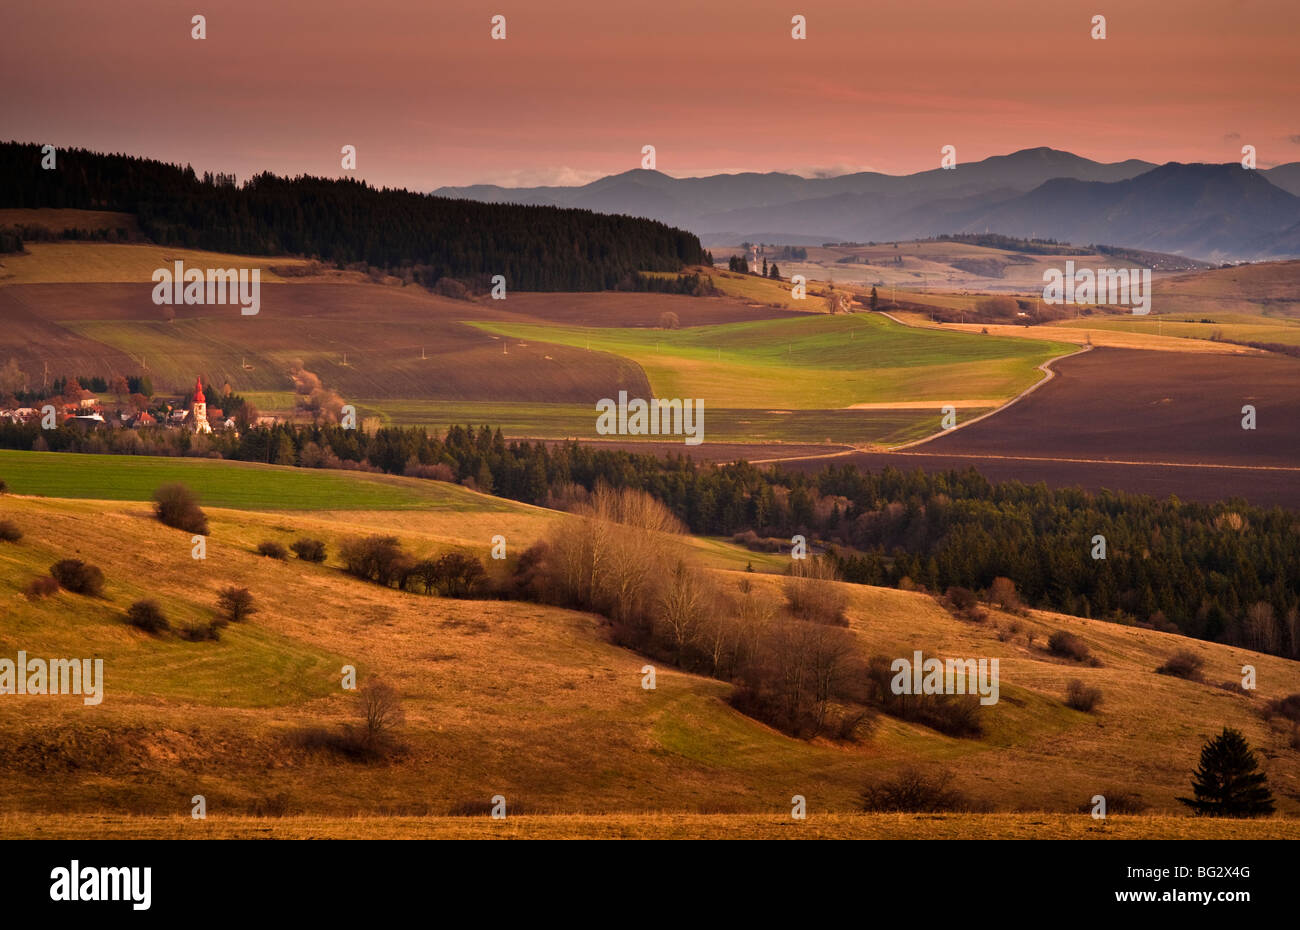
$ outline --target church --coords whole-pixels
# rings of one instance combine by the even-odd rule
[[[196,385],[191,407],[189,428],[194,432],[210,434],[212,429],[208,421],[206,399],[204,395],[200,378],[196,378]]]

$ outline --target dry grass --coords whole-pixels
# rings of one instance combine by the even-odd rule
[[[998,814],[823,814],[813,811],[805,821],[794,821],[786,814],[643,814],[508,816],[502,821],[484,817],[210,817],[202,821],[186,817],[132,817],[106,814],[50,815],[35,819],[11,815],[0,817],[0,839],[232,839],[255,838],[292,839],[382,839],[386,840],[453,839],[852,839],[875,840],[906,839],[1148,839],[1217,840],[1300,839],[1300,820],[1277,818],[1261,821],[1159,816],[1115,816],[1101,823],[1087,815],[1046,813]]]
[[[806,835],[988,835],[992,825],[1010,835],[1203,835],[1291,829],[1289,821],[1217,826],[1188,818],[1122,818],[1102,827],[1085,817],[1050,814],[999,819],[848,817],[866,778],[916,764],[950,768],[957,787],[1003,811],[1070,811],[1099,791],[1140,792],[1154,813],[1177,814],[1202,740],[1226,724],[1240,728],[1260,748],[1284,817],[1300,815],[1300,755],[1255,712],[1264,701],[1300,690],[1300,670],[1294,662],[1143,630],[1039,613],[1018,620],[1038,644],[997,638],[998,613],[984,624],[960,623],[922,594],[847,585],[849,623],[868,653],[1000,658],[1002,701],[986,711],[986,737],[961,741],[888,717],[862,745],[794,741],[735,712],[725,702],[727,684],[660,667],[655,692],[640,688],[642,656],[609,645],[598,617],[520,603],[451,601],[383,589],[345,577],[334,559],[339,538],[360,531],[394,531],[417,556],[461,544],[485,556],[491,534],[502,532],[516,553],[556,518],[538,509],[495,514],[378,512],[272,514],[212,509],[207,561],[191,560],[189,538],[150,519],[147,504],[4,498],[3,509],[28,535],[0,549],[0,600],[6,607],[0,655],[103,656],[106,699],[90,708],[75,698],[10,697],[0,702],[0,766],[4,835],[98,829],[95,835],[170,835],[166,831],[250,831],[255,835],[476,835],[472,831],[548,835]],[[404,752],[386,763],[362,764],[286,745],[283,735],[300,727],[339,728],[353,718],[352,699],[337,686],[344,663],[393,683],[405,701]],[[250,621],[226,627],[218,644],[149,638],[120,622],[124,606],[145,595],[159,601],[175,623],[209,618],[219,587],[249,587],[262,608]],[[28,581],[64,555],[82,558],[106,569],[107,601],[92,601],[65,593],[34,603],[20,596]],[[1189,648],[1205,656],[1207,682],[1235,679],[1246,662],[1258,668],[1260,693],[1252,698],[1153,672],[1174,648]],[[332,559],[323,565],[258,558],[253,549],[263,538],[288,542],[301,534],[326,540]],[[1105,665],[1087,670],[1061,662],[1042,649],[1051,630],[1075,631]],[[505,794],[514,813],[565,817],[440,820],[461,806],[481,804]],[[1060,697],[1072,677],[1102,689],[1106,698],[1097,715],[1068,710]],[[784,812],[793,793],[807,796],[812,820],[791,825]],[[194,793],[207,796],[210,821],[201,825],[184,818]],[[779,577],[748,575],[749,581],[779,599]],[[270,806],[291,816],[288,820],[238,821]],[[86,820],[108,810],[160,819]],[[669,814],[751,814],[740,818],[664,817]],[[725,545],[700,543],[723,560]]]

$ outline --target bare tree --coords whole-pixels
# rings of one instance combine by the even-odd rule
[[[404,721],[405,715],[400,698],[396,690],[381,679],[371,679],[359,690],[357,698],[358,710],[364,724],[366,742],[372,746],[382,744],[390,738],[392,729]]]

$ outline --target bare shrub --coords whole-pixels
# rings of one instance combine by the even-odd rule
[[[221,589],[218,595],[217,605],[221,618],[226,622],[241,622],[257,611],[254,597],[248,589],[233,586],[229,586]]]
[[[1114,789],[1109,789],[1096,792],[1105,798],[1105,812],[1108,817],[1115,814],[1127,815],[1140,814],[1147,810],[1150,806],[1142,799],[1142,794]],[[1079,805],[1077,809],[1080,813],[1091,813],[1094,809],[1094,803],[1091,797]]]
[[[1022,604],[1014,582],[1006,577],[999,576],[995,578],[988,592],[988,599],[990,603],[1007,610],[1021,610]]]
[[[189,642],[216,641],[220,639],[220,623],[212,621],[198,621],[182,625],[177,630],[178,637]]]
[[[258,554],[267,557],[279,560],[286,560],[288,557],[288,552],[282,544],[274,541],[264,541],[258,544],[257,549]]]
[[[1179,650],[1171,655],[1164,663],[1156,669],[1157,673],[1192,681],[1201,681],[1203,676],[1201,671],[1205,660],[1198,655],[1186,650]]]
[[[1075,679],[1068,683],[1066,693],[1066,704],[1073,709],[1085,712],[1092,712],[1097,705],[1101,703],[1102,693],[1099,688],[1086,686],[1081,680]]]
[[[208,535],[208,523],[205,515],[198,505],[198,498],[186,485],[179,483],[164,484],[156,489],[153,496],[156,517],[165,525],[194,534]]]
[[[441,594],[448,597],[457,598],[471,597],[483,587],[486,579],[486,574],[482,564],[478,558],[459,552],[452,552],[441,556],[433,565],[433,576],[435,585]],[[427,575],[422,571],[420,577],[426,581]]]
[[[963,793],[951,787],[952,773],[947,771],[927,772],[908,766],[893,776],[873,780],[865,786],[860,796],[862,810],[871,812],[933,813],[938,812],[961,812],[970,810],[973,805]]]
[[[844,629],[788,618],[782,618],[772,622],[756,645],[756,652],[740,672],[738,686],[730,701],[739,710],[795,736],[812,737],[839,723],[831,717],[834,703],[849,703],[862,696],[853,691],[862,679],[855,638]]]
[[[51,566],[50,574],[63,588],[71,592],[93,597],[102,595],[104,580],[103,573],[98,567],[76,559],[63,559]]]
[[[326,560],[326,547],[322,541],[305,537],[297,540],[291,544],[290,548],[297,556],[301,560],[318,563]]]
[[[140,630],[153,634],[157,634],[169,630],[170,624],[156,601],[150,600],[135,601],[125,612],[126,622]]]
[[[1293,693],[1282,698],[1270,700],[1266,705],[1264,713],[1266,718],[1270,718],[1274,716],[1279,716],[1296,723],[1300,723],[1300,693]]]
[[[60,587],[59,583],[55,578],[47,576],[39,576],[31,581],[24,590],[25,596],[30,600],[38,600],[56,593]]]
[[[391,741],[393,729],[404,721],[405,716],[400,697],[394,688],[380,679],[372,679],[360,688],[357,697],[357,709],[362,721],[364,737],[367,744],[373,747],[385,745]]]
[[[1048,639],[1048,650],[1056,656],[1078,662],[1089,662],[1093,659],[1090,650],[1086,643],[1076,635],[1067,631],[1060,630],[1052,633]]]
[[[842,626],[848,626],[848,621],[844,614],[848,601],[847,593],[837,584],[839,577],[834,565],[828,558],[815,557],[792,560],[790,572],[783,585],[788,608],[795,617],[811,622]]]
[[[407,564],[407,558],[402,550],[400,542],[396,537],[373,535],[367,537],[351,538],[344,541],[340,548],[340,554],[347,572],[357,577],[373,581],[385,586],[390,586],[400,579],[402,575],[413,568],[414,563]]]
[[[896,674],[892,669],[892,659],[878,654],[868,661],[866,671],[867,699],[886,714],[905,720],[918,723],[954,737],[975,738],[983,734],[982,708],[978,694],[898,694],[893,691],[892,682]]]

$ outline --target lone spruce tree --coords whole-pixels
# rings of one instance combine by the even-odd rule
[[[1194,798],[1177,798],[1201,815],[1244,818],[1266,816],[1274,812],[1274,800],[1264,773],[1259,771],[1256,755],[1238,730],[1225,727],[1221,734],[1208,740],[1201,752],[1200,764],[1193,777]]]

